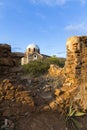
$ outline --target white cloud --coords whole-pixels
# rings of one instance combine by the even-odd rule
[[[79,0],[82,4],[86,4],[87,0]]]
[[[87,25],[84,23],[79,23],[81,24],[72,25],[74,24],[67,25],[64,29],[68,31],[77,31],[75,32],[80,31],[87,31]]]
[[[43,14],[39,12],[36,12],[36,16],[37,16],[44,20],[45,18],[46,20],[46,16]]]
[[[62,5],[66,4],[66,3],[71,1],[74,2],[78,1],[79,2],[82,4],[85,4],[87,1],[87,0],[27,0],[30,2],[38,4],[39,2],[39,4],[43,4],[51,6],[58,5]]]
[[[4,3],[0,2],[0,21],[3,17],[2,8],[4,7]]]
[[[49,5],[49,6],[56,5],[62,5],[66,3],[67,1],[71,1],[69,0],[27,0],[33,3],[37,3]]]
[[[0,3],[0,7],[4,5],[1,1]]]

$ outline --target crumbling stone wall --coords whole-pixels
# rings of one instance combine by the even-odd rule
[[[70,83],[74,84],[77,83],[79,86],[83,81],[84,83],[87,79],[86,80],[87,76],[87,68],[86,70],[87,66],[87,36],[72,36],[74,37],[70,37],[67,41],[66,45],[67,51],[67,55],[65,67],[65,71],[67,79],[69,79],[69,83],[72,79],[74,80]]]
[[[23,55],[22,53],[12,53],[11,50],[11,46],[7,44],[0,44],[0,78],[1,80],[4,76],[4,78],[10,77],[12,80],[14,78],[21,73],[21,68],[19,66],[20,59],[24,56]]]
[[[57,108],[58,105],[64,109],[64,105],[65,103],[65,108],[70,105],[69,103],[73,102],[73,103],[78,109],[87,110],[87,36],[75,36],[68,38],[68,39],[66,43],[67,54],[66,59],[65,65],[62,71],[63,75],[65,79],[61,88],[57,88],[55,91],[56,99],[50,104],[53,109]],[[53,73],[55,73],[58,71],[56,70],[57,71]],[[59,68],[58,69],[59,71]]]
[[[61,89],[65,88],[65,92],[66,94],[66,89],[69,93],[69,91],[73,90],[75,91],[71,91],[74,93],[74,103],[75,101],[79,109],[87,110],[87,36],[74,36],[69,38],[68,39],[66,44],[67,54],[66,61],[64,69],[65,70],[64,73],[66,75],[66,79],[64,84],[62,85],[65,86]],[[68,91],[66,88],[68,87]],[[70,95],[71,97],[71,94]],[[72,90],[69,89],[72,88],[70,89]]]

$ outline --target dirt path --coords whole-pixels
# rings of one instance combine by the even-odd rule
[[[16,125],[15,130],[77,130],[73,125],[73,128],[70,124],[68,129],[67,127],[66,129],[66,124],[65,119],[60,116],[61,115],[56,112],[40,112],[42,113],[38,112],[40,113],[33,113],[30,115],[25,116],[27,117],[21,117],[17,122],[15,125],[15,127]],[[78,118],[78,122],[79,122],[81,129],[79,130],[87,130],[87,116],[83,116],[83,117]]]
[[[22,118],[17,122],[15,130],[67,130],[65,125],[65,121],[58,116],[58,113],[50,113],[46,112],[44,113],[39,113],[33,114],[29,117],[28,115],[26,118]]]

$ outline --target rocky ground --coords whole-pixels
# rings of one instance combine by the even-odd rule
[[[66,130],[65,120],[64,122],[63,118],[62,120],[59,114],[54,112],[55,113],[51,112],[42,112],[40,113],[33,113],[31,114],[32,115],[26,116],[26,118],[21,118],[17,123],[17,127],[15,127],[15,130],[36,130],[34,129],[39,130]]]
[[[60,117],[62,116],[57,112],[43,112],[39,113],[34,113],[28,116],[20,118],[15,125],[15,127],[16,125],[15,130],[36,130],[34,129],[39,130],[78,130],[73,126],[75,125],[71,125],[71,124],[67,126],[65,121],[64,117]],[[87,130],[87,126],[86,124],[87,120],[87,116],[85,116],[83,117],[78,119],[80,126],[80,130]]]
[[[7,127],[8,130],[44,130],[74,130],[75,128],[73,126],[68,128],[66,125],[65,117],[66,116],[61,113],[62,109],[58,105],[56,101],[57,101],[58,89],[60,89],[60,83],[62,86],[62,84],[65,79],[63,77],[62,81],[57,77],[52,78],[47,75],[36,78],[31,78],[28,76],[23,76],[20,81],[14,82],[7,79],[4,79],[0,84],[0,115],[1,113],[0,120],[0,127],[4,130],[4,126],[5,128]],[[86,130],[87,128],[86,124],[87,120],[87,116],[82,117],[84,118],[80,118],[78,119],[81,126],[81,130]],[[8,121],[8,126],[6,126],[6,121],[7,123]]]

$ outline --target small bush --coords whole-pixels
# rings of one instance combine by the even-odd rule
[[[30,61],[28,64],[23,65],[24,70],[24,74],[29,74],[34,76],[38,76],[46,73],[48,70],[50,66],[50,64],[55,64],[61,67],[63,67],[65,62],[65,59],[64,58],[60,59],[53,57],[49,57],[51,58],[48,58],[41,60]]]
[[[59,66],[60,67],[64,67],[65,63],[65,58],[61,58],[53,57],[49,57],[51,58],[47,58],[46,61],[47,62],[50,64],[55,64]]]
[[[76,129],[77,130],[81,130],[81,125],[79,121],[78,119],[77,121],[77,117],[80,117],[86,115],[86,113],[76,110],[75,109],[72,104],[69,106],[68,112],[66,114],[66,121],[65,119],[67,128],[73,128],[73,130]]]

